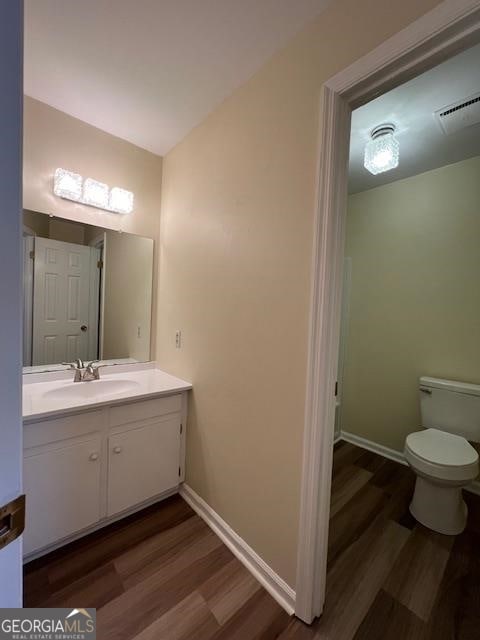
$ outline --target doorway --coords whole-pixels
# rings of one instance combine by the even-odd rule
[[[352,110],[478,42],[480,34],[480,13],[477,2],[445,3],[327,82],[323,89],[320,110],[321,130],[317,208],[314,242],[314,274],[312,292],[304,446],[304,455],[297,577],[296,616],[309,623],[322,613],[325,600],[332,461],[336,402],[335,394],[338,366],[345,232],[349,137]]]

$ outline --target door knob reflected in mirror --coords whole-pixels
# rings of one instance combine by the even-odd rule
[[[88,330],[88,326],[86,325],[81,325],[80,329],[81,329],[82,332],[86,332]]]
[[[100,455],[96,452],[94,452],[90,454],[89,459],[90,461],[94,461],[98,460],[99,456]]]
[[[116,446],[113,448],[113,452],[116,454],[120,454],[122,451],[122,447],[120,446]]]

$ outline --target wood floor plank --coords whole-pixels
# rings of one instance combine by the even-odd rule
[[[333,518],[351,499],[355,497],[359,490],[368,483],[373,474],[365,469],[352,465],[345,465],[332,480],[332,484],[330,510],[330,517]]]
[[[44,600],[50,596],[52,592],[48,576],[49,568],[48,564],[34,569],[28,570],[24,569],[23,585],[24,591],[24,607],[39,607]]]
[[[443,536],[418,525],[413,531],[385,583],[383,589],[423,620],[428,622],[443,576],[450,554],[450,550],[454,540],[453,536]]]
[[[244,605],[213,637],[212,640],[276,640],[281,632],[285,627],[290,619],[288,615],[269,595],[265,590],[258,590]]]
[[[91,607],[99,609],[115,598],[124,593],[124,590],[122,582],[112,563],[100,566],[100,567],[52,594],[44,600],[37,606],[46,607],[56,607],[60,601],[63,607],[74,607],[78,605],[78,601],[82,603],[82,607],[87,608]]]
[[[383,464],[375,471],[370,482],[371,484],[380,488],[390,494],[396,493],[399,484],[407,478],[411,478],[414,482],[415,476],[409,467],[398,463],[388,459],[386,459]]]
[[[196,590],[134,637],[134,640],[193,640],[210,640],[220,627],[205,601],[198,592]]]
[[[159,532],[143,540],[134,546],[119,554],[115,559],[115,565],[120,574],[124,577],[135,573],[156,559],[171,551],[174,547],[179,546],[188,541],[204,534],[210,531],[208,527],[203,520],[195,515],[168,529]]]
[[[410,535],[409,531],[394,522],[378,517],[359,539],[352,544],[329,572],[327,578],[328,587],[324,613],[315,626],[319,638],[326,640],[351,640],[362,622]]]
[[[209,528],[195,538],[185,541],[181,544],[176,546],[161,556],[156,558],[131,575],[127,575],[122,578],[125,588],[129,589],[136,585],[147,582],[152,576],[158,584],[168,581],[180,572],[187,568],[194,562],[201,559],[222,546],[221,541]]]
[[[388,499],[384,511],[386,517],[412,530],[417,524],[416,520],[411,515],[409,509],[413,494],[415,481],[414,474],[405,469],[406,473],[399,473],[395,481],[395,488],[390,485],[383,489],[388,494]]]
[[[333,516],[330,522],[329,538],[328,567],[331,568],[339,557],[355,540],[359,538],[366,529],[380,512],[388,500],[388,496],[380,489],[369,484],[365,484],[350,501],[346,503],[340,511]]]
[[[480,496],[474,494],[469,492],[463,491],[464,499],[467,505],[468,509],[468,529],[475,532],[480,533]]]
[[[344,441],[342,441],[340,446],[335,450],[333,460],[333,477],[342,470],[343,467],[348,465],[355,464],[357,460],[361,458],[365,450],[362,449]]]
[[[206,601],[213,614],[220,625],[224,625],[255,593],[261,589],[261,586],[248,570],[235,558],[208,580],[199,588],[199,592]]]
[[[201,586],[210,576],[218,571],[232,559],[232,553],[223,545],[217,545],[213,551],[196,559],[185,566],[185,562],[180,561],[178,574],[170,575],[166,581],[156,573],[137,584],[99,610],[97,614],[98,637],[104,640],[129,640],[137,635],[156,620]]]
[[[296,618],[292,618],[286,627],[278,637],[278,640],[313,640],[317,637],[316,633],[315,623],[312,625],[308,625]]]
[[[205,543],[209,550],[217,545],[218,539],[201,519],[195,515],[178,525],[154,535],[122,553],[114,561],[115,567],[121,576],[127,588],[159,570],[163,564],[170,564],[173,559],[185,554],[187,563],[189,556],[189,550],[196,545]]]
[[[426,640],[426,624],[408,609],[394,598],[384,591],[380,590],[375,600],[355,635],[353,640]]]
[[[467,530],[455,539],[439,590],[436,601],[431,613],[428,627],[427,640],[477,640],[479,636],[480,622],[480,559],[478,551],[480,543],[480,535],[474,530]]]
[[[193,511],[179,496],[173,496],[162,503],[156,505],[140,513],[113,524],[55,552],[47,559],[50,563],[49,576],[51,584],[57,584],[59,588],[80,577],[90,570],[95,570],[99,565],[108,563],[122,552],[130,548],[154,534],[172,527],[195,515]],[[46,559],[40,559],[40,563]]]
[[[386,462],[385,458],[373,452],[366,450],[364,450],[363,454],[356,460],[355,465],[373,473],[378,472]]]

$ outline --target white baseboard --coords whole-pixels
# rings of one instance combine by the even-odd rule
[[[188,485],[182,484],[179,493],[192,508],[206,523],[259,582],[289,615],[294,615],[296,593],[258,554]]]
[[[372,452],[376,453],[386,458],[404,465],[408,464],[405,459],[403,453],[394,450],[357,435],[342,430],[340,433],[340,439]]]
[[[340,431],[340,439],[360,447],[367,450],[378,454],[384,457],[404,465],[408,466],[403,453],[397,451],[374,442],[357,435],[344,431]],[[476,480],[464,488],[466,490],[477,495],[480,495],[480,481]]]

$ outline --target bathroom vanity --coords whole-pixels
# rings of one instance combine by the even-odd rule
[[[99,381],[73,383],[71,374],[65,373],[28,377],[24,385],[24,489],[27,501],[24,557],[29,560],[174,493],[184,478],[185,432],[189,383],[151,367],[138,368],[134,366],[110,367],[101,372],[115,370],[119,373],[104,373]]]

